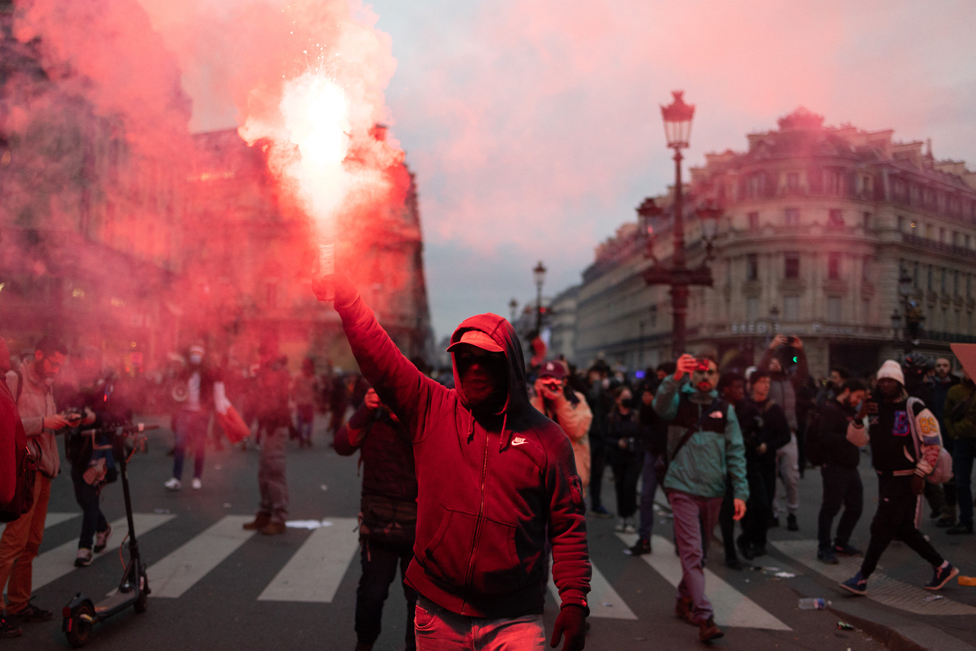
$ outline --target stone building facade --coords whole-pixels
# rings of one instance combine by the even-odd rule
[[[874,371],[883,359],[901,356],[904,332],[893,330],[892,312],[904,313],[905,304],[897,286],[902,271],[913,278],[910,297],[925,318],[917,350],[932,355],[947,352],[949,341],[973,341],[973,313],[976,308],[976,176],[962,161],[936,161],[925,142],[896,143],[890,130],[867,132],[852,126],[824,127],[823,118],[802,108],[778,121],[778,130],[748,135],[748,151],[708,154],[704,166],[691,169],[691,180],[685,189],[686,247],[689,267],[705,263],[706,251],[695,209],[708,203],[722,210],[712,261],[713,288],[692,287],[688,316],[688,348],[693,352],[710,348],[723,357],[735,349],[757,360],[774,331],[803,338],[813,373],[825,376],[830,366],[840,364],[862,374]],[[649,243],[656,257],[667,264],[671,250],[670,195],[656,198],[665,213],[647,236],[635,223],[624,224],[613,237],[598,248],[595,261],[584,272],[577,305],[576,361],[581,364],[599,356],[634,369],[670,359],[671,308],[668,287],[647,287],[640,274],[651,264],[644,252]]]

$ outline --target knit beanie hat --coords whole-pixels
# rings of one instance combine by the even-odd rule
[[[887,378],[894,379],[904,386],[905,382],[903,373],[900,365],[895,360],[886,360],[882,365],[877,374],[877,379]]]

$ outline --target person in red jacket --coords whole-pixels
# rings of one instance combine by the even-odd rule
[[[466,319],[452,335],[450,348],[456,389],[448,389],[422,374],[402,355],[346,276],[329,274],[312,285],[320,301],[334,293],[334,304],[363,375],[411,433],[418,481],[418,510],[416,538],[405,581],[420,594],[414,615],[418,650],[458,648],[542,650],[545,643],[542,617],[549,569],[546,545],[551,544],[554,580],[562,601],[551,643],[554,648],[565,633],[564,651],[583,650],[590,575],[582,490],[571,445],[561,428],[529,405],[521,346],[513,327],[502,317],[487,313]]]

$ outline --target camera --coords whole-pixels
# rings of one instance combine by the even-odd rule
[[[707,372],[709,369],[709,361],[706,359],[696,359],[696,364],[695,371],[702,372]]]

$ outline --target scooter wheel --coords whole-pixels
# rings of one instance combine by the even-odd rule
[[[133,605],[134,611],[137,613],[143,613],[147,610],[148,604],[148,583],[145,576],[141,576],[140,579],[140,593]]]
[[[84,604],[78,607],[77,611],[72,617],[66,635],[69,642],[73,648],[79,648],[85,645],[90,639],[93,623],[94,612],[91,606]]]

